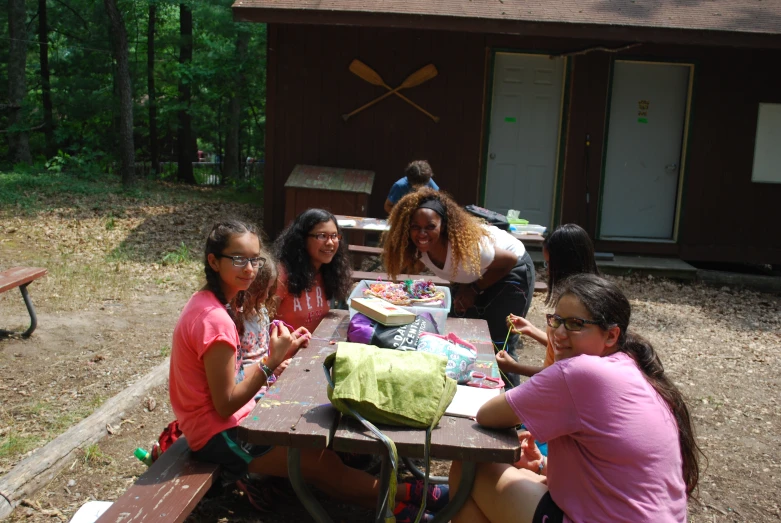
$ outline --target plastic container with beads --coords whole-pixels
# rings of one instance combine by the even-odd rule
[[[444,292],[444,299],[430,304],[426,303],[420,303],[408,306],[398,306],[417,315],[426,312],[430,313],[435,322],[440,333],[446,333],[446,322],[448,314],[451,308],[451,296],[449,287],[436,286],[436,290]],[[354,288],[348,300],[348,306],[352,297],[364,297],[364,291],[368,289],[370,285],[381,283],[392,283],[390,282],[380,282],[373,280],[361,280]],[[350,306],[350,319],[357,311]]]

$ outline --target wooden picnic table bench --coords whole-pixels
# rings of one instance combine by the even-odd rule
[[[323,319],[314,333],[309,347],[299,352],[281,378],[269,389],[250,414],[239,426],[239,438],[254,444],[288,446],[288,471],[292,485],[302,503],[317,522],[331,522],[330,518],[308,489],[300,472],[300,448],[332,448],[342,451],[386,455],[384,444],[364,433],[361,425],[355,426],[332,407],[327,397],[325,376],[322,365],[326,356],[336,350],[336,345],[330,342],[345,341],[349,318],[348,310],[332,310]],[[454,497],[450,505],[438,513],[436,521],[446,521],[459,510],[471,490],[476,464],[480,461],[494,461],[512,463],[520,458],[520,448],[516,432],[512,429],[492,430],[480,427],[472,420],[445,416],[432,434],[431,457],[436,458],[466,461],[459,491],[463,495]],[[495,367],[493,347],[487,325],[484,320],[448,318],[447,329],[476,345],[483,364]],[[425,431],[408,428],[382,427],[396,443],[400,457],[423,457]],[[386,475],[389,469],[385,461],[382,472]]]
[[[178,523],[184,521],[207,492],[219,476],[219,466],[192,459],[190,450],[184,437],[180,438],[160,456],[138,480],[103,513],[96,523],[121,523],[159,521],[170,523]]]
[[[21,293],[31,319],[30,327],[20,335],[24,338],[29,337],[37,327],[37,318],[34,307],[27,291],[27,286],[33,281],[46,275],[48,269],[42,268],[15,267],[0,273],[0,293],[18,287]],[[0,329],[0,338],[9,336],[16,333]]]

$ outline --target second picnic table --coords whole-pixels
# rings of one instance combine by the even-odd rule
[[[322,365],[326,356],[336,350],[334,342],[345,341],[349,319],[348,311],[332,310],[323,319],[313,334],[309,347],[299,352],[278,382],[269,388],[264,397],[239,426],[239,438],[252,444],[288,446],[288,471],[292,485],[302,503],[317,522],[333,521],[305,485],[300,469],[300,448],[314,448],[381,455],[386,455],[385,446],[353,419],[342,416],[327,399],[326,380]],[[432,434],[430,453],[432,458],[464,461],[463,474],[457,493],[446,507],[438,513],[434,521],[448,521],[461,507],[471,491],[477,462],[495,462],[512,463],[520,459],[520,447],[515,429],[494,430],[480,427],[474,420],[444,416]],[[474,344],[478,350],[478,365],[488,375],[495,369],[494,351],[487,324],[484,320],[449,318],[445,329]],[[421,458],[424,452],[425,431],[409,428],[380,426],[381,430],[394,441],[401,457]],[[383,473],[388,469],[384,460]],[[377,514],[378,522],[384,514]],[[378,510],[383,501],[378,499]]]

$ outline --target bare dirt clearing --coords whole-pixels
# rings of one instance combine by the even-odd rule
[[[50,275],[30,285],[30,292],[39,314],[39,327],[30,340],[9,339],[0,342],[0,474],[6,473],[18,460],[64,431],[162,360],[168,354],[172,330],[182,306],[201,282],[200,251],[205,228],[218,216],[232,214],[259,221],[259,208],[211,201],[139,202],[112,195],[109,201],[94,199],[80,203],[56,201],[46,202],[45,211],[17,216],[15,209],[0,210],[0,270],[17,265],[47,266]],[[633,303],[633,328],[649,337],[659,352],[666,369],[687,396],[707,463],[703,462],[698,500],[689,503],[690,521],[776,521],[781,518],[778,493],[781,489],[781,384],[778,372],[781,348],[781,299],[769,294],[636,277],[618,279]],[[84,454],[10,518],[14,521],[66,520],[89,499],[115,500],[145,469],[131,454],[136,446],[148,446],[173,417],[164,387],[151,392],[158,406],[150,412],[141,405],[125,415],[126,423]],[[254,514],[236,492],[228,492],[204,500],[191,518],[195,521],[261,521],[294,522],[310,519],[284,486],[273,515]],[[0,295],[3,328],[19,328],[27,323],[27,315],[17,290]],[[325,505],[336,521],[366,521],[366,512],[327,501]],[[544,349],[528,339],[522,357],[530,362],[541,362]],[[530,316],[534,323],[542,326],[545,309],[541,299],[534,299]],[[434,472],[445,475],[448,464],[438,463]]]

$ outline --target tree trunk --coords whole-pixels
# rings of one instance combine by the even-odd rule
[[[129,50],[125,25],[117,5],[117,0],[103,0],[110,21],[114,56],[117,63],[116,80],[118,86],[120,102],[119,115],[119,133],[120,173],[123,185],[127,186],[133,184],[135,177],[135,153],[133,137],[133,107],[132,90],[129,67]]]
[[[47,10],[47,0],[38,0],[39,32],[39,41],[40,63],[42,87],[42,101],[44,116],[44,127],[46,150],[46,156],[51,157],[56,153],[56,149],[54,141],[50,75],[48,59],[48,33]]]
[[[192,137],[190,107],[191,99],[191,84],[183,70],[189,70],[192,59],[192,12],[188,6],[180,3],[180,52],[179,59],[181,74],[178,87],[179,101],[183,108],[179,110],[178,117],[178,180],[195,185],[192,163],[196,154],[192,146]]]
[[[155,39],[156,7],[154,0],[149,3],[149,15],[147,41],[147,50],[148,70],[147,68],[149,116],[150,163],[152,171],[157,174],[159,171],[159,158],[156,117],[157,113],[155,83],[154,73]]]
[[[226,134],[225,155],[225,164],[223,172],[225,179],[232,178],[238,180],[240,177],[242,162],[239,144],[239,138],[241,119],[241,109],[242,105],[241,94],[243,90],[244,77],[243,70],[247,52],[250,37],[249,33],[243,32],[238,35],[236,46],[240,64],[239,68],[234,78],[234,83],[233,94],[229,101],[228,108],[228,129]]]
[[[9,156],[14,163],[19,162],[32,163],[29,146],[27,130],[21,131],[13,129],[17,127],[22,128],[26,127],[24,120],[22,107],[26,92],[26,70],[27,38],[25,21],[26,17],[25,0],[8,0],[9,47],[8,70],[8,95],[9,99],[8,136]]]

